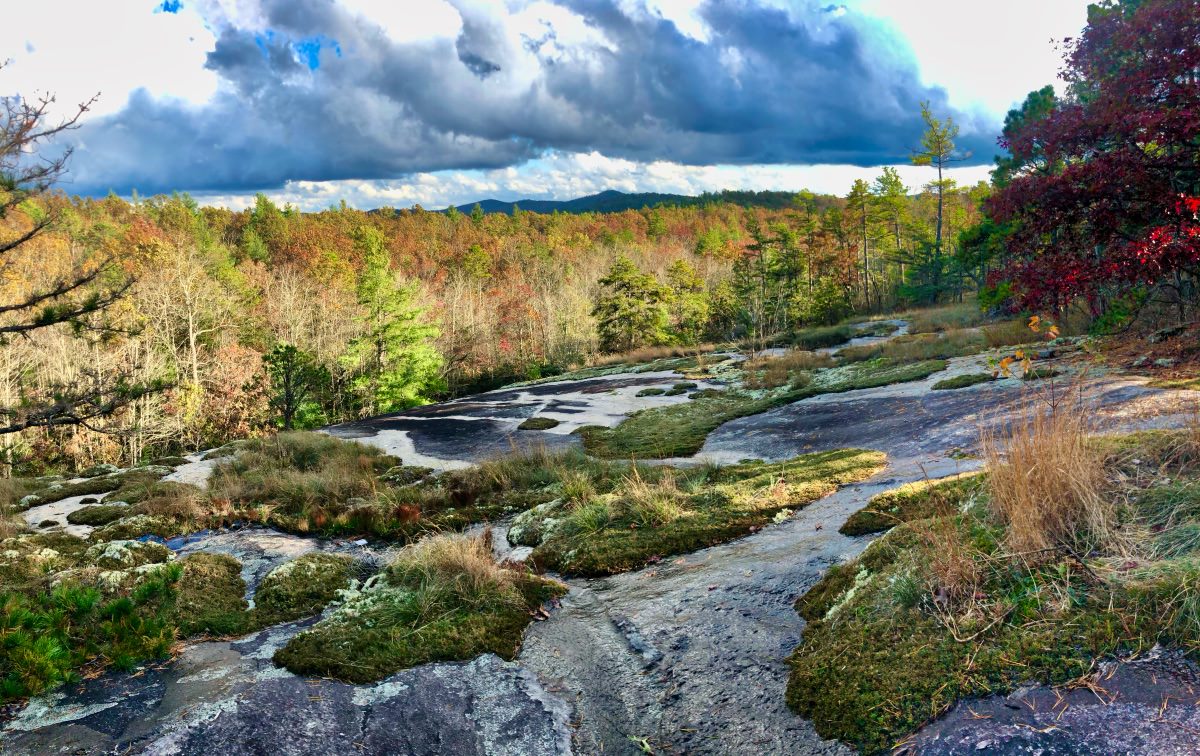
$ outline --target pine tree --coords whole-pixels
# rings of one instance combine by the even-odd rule
[[[279,343],[263,359],[270,382],[270,405],[279,417],[281,427],[285,430],[291,430],[297,427],[314,427],[323,421],[312,397],[329,381],[328,371],[316,364],[312,355],[288,343]],[[311,420],[303,419],[305,415],[315,415]]]
[[[934,116],[930,107],[930,102],[921,102],[921,116],[927,128],[922,138],[921,149],[915,152],[912,158],[913,165],[934,167],[937,172],[937,179],[926,186],[936,194],[937,200],[933,266],[935,270],[940,270],[941,261],[944,255],[943,244],[943,233],[945,194],[954,188],[956,182],[945,177],[944,173],[951,163],[964,159],[957,156],[954,140],[959,135],[959,127],[950,116],[943,121]],[[936,279],[933,283],[935,290],[941,283]]]
[[[679,343],[690,346],[700,342],[709,317],[709,306],[704,280],[686,260],[679,259],[673,262],[667,269],[667,283],[671,291],[670,306],[671,329],[675,338]]]
[[[628,351],[643,345],[664,343],[667,339],[667,315],[665,306],[669,293],[652,274],[642,272],[628,257],[620,256],[614,263],[606,276],[598,281],[604,288],[591,314],[597,318],[601,347],[604,351],[615,352]]]
[[[381,231],[373,227],[363,227],[356,234],[356,244],[365,262],[357,287],[358,301],[363,310],[363,334],[351,343],[346,361],[358,373],[352,385],[361,395],[366,413],[373,414],[390,412],[421,403],[441,385],[440,371],[444,360],[432,342],[438,335],[438,329],[426,321],[424,309],[417,303],[418,289],[416,283],[400,283],[391,267]]]

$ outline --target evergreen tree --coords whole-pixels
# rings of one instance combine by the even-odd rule
[[[606,276],[598,282],[604,287],[591,314],[597,318],[601,348],[610,352],[628,351],[643,345],[667,342],[667,321],[666,304],[669,293],[652,274],[642,272],[628,257],[620,256],[614,263]]]
[[[290,344],[280,343],[262,358],[270,381],[270,406],[279,418],[280,426],[285,430],[314,427],[321,424],[324,419],[317,404],[313,400],[314,395],[328,382],[329,375],[327,370],[317,365],[312,355]]]
[[[356,245],[363,257],[364,265],[357,287],[358,301],[363,310],[364,333],[351,343],[346,360],[358,373],[352,385],[362,397],[367,414],[385,413],[422,403],[430,393],[441,386],[440,370],[444,361],[433,343],[439,331],[425,320],[425,310],[417,304],[418,290],[416,283],[400,283],[392,269],[381,231],[370,226],[359,229],[356,235]]]
[[[700,342],[709,317],[709,305],[704,282],[692,265],[685,260],[676,260],[667,269],[667,282],[671,292],[670,309],[671,329],[676,341],[685,345],[694,345]]]
[[[921,143],[921,149],[912,156],[912,163],[919,166],[931,166],[937,170],[937,179],[926,186],[936,195],[937,205],[934,241],[932,251],[934,258],[927,266],[935,275],[932,285],[935,298],[941,285],[940,274],[944,255],[943,242],[943,229],[945,213],[945,195],[954,188],[956,182],[945,177],[944,173],[951,163],[959,161],[963,158],[957,156],[954,140],[959,135],[959,127],[950,116],[943,121],[933,115],[929,102],[922,102],[921,107],[921,116],[927,127]]]

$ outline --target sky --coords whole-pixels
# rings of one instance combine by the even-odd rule
[[[959,123],[962,161],[952,175],[963,184],[986,179],[1004,114],[1030,91],[1055,82],[1061,59],[1056,43],[1079,32],[1086,20],[1086,3],[1073,0],[665,0],[104,0],[46,0],[14,7],[0,30],[0,95],[54,93],[61,113],[99,92],[97,104],[61,145],[75,149],[63,190],[84,195],[189,192],[203,203],[245,208],[258,192],[312,211],[345,201],[354,207],[442,207],[485,199],[568,199],[608,189],[695,194],[723,189],[810,190],[844,195],[855,178],[873,179],[884,165],[896,165],[914,190],[930,179],[929,170],[907,164],[921,136],[920,101]]]

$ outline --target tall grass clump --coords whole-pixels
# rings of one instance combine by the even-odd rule
[[[303,523],[320,529],[344,509],[350,499],[372,497],[381,486],[378,476],[399,462],[376,449],[318,433],[292,432],[249,442],[237,454],[215,467],[210,480],[210,498],[224,500],[239,509],[262,508],[275,523],[286,527]]]
[[[830,355],[797,349],[792,349],[779,356],[762,356],[746,360],[741,366],[745,375],[744,384],[750,388],[775,388],[791,384],[797,374],[818,369],[832,367],[837,363]]]
[[[789,339],[792,345],[801,350],[813,350],[835,346],[847,342],[857,334],[856,329],[847,324],[830,326],[816,327],[798,330],[791,334]]]
[[[895,316],[909,321],[909,334],[932,333],[978,326],[986,320],[986,316],[975,301],[967,301],[962,303],[901,313]]]
[[[1083,407],[1073,403],[1065,402],[1046,408],[1032,406],[1013,418],[1005,428],[983,432],[981,442],[989,473],[990,501],[994,512],[1006,527],[1009,546],[1015,552],[1046,556],[1063,549],[1085,554],[1097,547],[1113,544],[1117,528],[1115,504],[1105,494],[1106,478],[1103,453],[1088,439],[1089,429]]]

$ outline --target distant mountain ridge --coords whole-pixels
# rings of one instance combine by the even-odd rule
[[[456,206],[457,211],[470,214],[477,203],[484,213],[500,213],[511,214],[515,206],[524,211],[543,213],[563,212],[574,214],[592,212],[607,213],[661,206],[692,206],[726,202],[747,207],[759,207],[778,209],[796,206],[797,193],[780,191],[724,191],[693,196],[657,193],[626,193],[615,190],[607,190],[596,194],[569,200],[540,200],[526,199],[510,202],[488,199]]]

